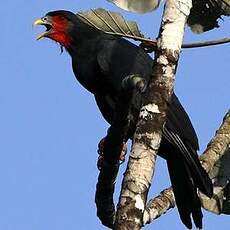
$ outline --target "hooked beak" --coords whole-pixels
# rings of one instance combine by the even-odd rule
[[[46,18],[48,17],[43,17],[45,18],[40,18],[34,21],[33,23],[33,27],[40,25],[44,25],[45,26],[47,30],[44,32],[40,34],[36,37],[36,40],[39,40],[45,37],[50,33],[52,29],[52,25],[50,21]]]

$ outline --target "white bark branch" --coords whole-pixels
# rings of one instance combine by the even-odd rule
[[[127,169],[123,180],[122,187],[115,225],[115,230],[127,230],[129,229],[136,230],[140,229],[143,224],[143,216],[148,192],[151,182],[155,167],[156,154],[160,145],[163,124],[165,124],[167,108],[167,104],[170,100],[173,90],[173,85],[175,78],[175,73],[183,39],[184,29],[188,15],[192,6],[192,0],[168,0],[166,3],[162,20],[159,36],[157,43],[157,47],[152,76],[144,100],[136,130]]]
[[[214,137],[209,143],[206,150],[204,152],[200,157],[201,162],[206,171],[210,173],[213,168],[214,168],[216,163],[222,158],[225,153],[228,153],[228,149],[230,144],[230,112],[229,110],[227,114],[226,114],[222,124],[216,133]],[[144,214],[144,224],[150,223],[155,219],[159,217],[166,212],[171,208],[175,207],[175,201],[173,193],[172,188],[167,188],[161,192],[159,196],[149,201],[146,207]],[[209,206],[205,197],[202,197],[201,200],[203,205],[207,208]],[[213,207],[213,212],[220,214],[222,210],[215,211]],[[224,206],[223,204],[223,208],[225,208]]]

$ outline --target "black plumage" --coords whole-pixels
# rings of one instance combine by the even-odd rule
[[[65,18],[66,30],[58,33],[65,33],[65,40],[62,35],[60,40],[51,34],[55,29],[54,27],[48,32],[46,36],[61,43],[66,48],[72,59],[72,65],[74,73],[78,81],[89,91],[94,95],[98,106],[105,119],[111,124],[113,120],[117,105],[119,102],[119,96],[122,86],[122,82],[125,77],[132,74],[138,74],[148,82],[152,71],[152,66],[153,62],[149,55],[139,47],[124,39],[115,37],[104,33],[86,24],[71,12],[63,11],[55,11],[47,14],[49,25],[48,27],[46,22],[42,23],[49,28],[56,16],[60,16]],[[201,205],[197,193],[198,187],[205,195],[212,196],[212,184],[207,174],[199,162],[197,153],[198,147],[198,139],[189,118],[175,94],[173,94],[169,107],[166,124],[163,130],[163,137],[159,151],[159,154],[166,159],[174,193],[181,220],[188,228],[192,228],[191,215],[197,228],[202,228],[202,218]],[[131,138],[135,129],[135,124],[141,104],[141,94],[137,92],[135,100],[132,101],[132,109],[135,122],[131,123],[129,138]]]

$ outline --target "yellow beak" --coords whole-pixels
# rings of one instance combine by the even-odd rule
[[[42,18],[38,18],[40,19],[36,19],[33,23],[33,27],[40,25],[45,25],[44,20],[43,22]],[[36,40],[39,40],[45,37],[46,34],[48,34],[48,31],[46,31],[40,34],[36,37]]]
[[[40,18],[38,19],[36,19],[33,23],[33,27],[40,25],[43,25],[44,23],[42,19]]]

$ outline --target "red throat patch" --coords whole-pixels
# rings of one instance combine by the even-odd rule
[[[66,48],[70,47],[71,39],[68,33],[68,21],[65,17],[61,16],[55,16],[53,17],[52,18],[52,32],[47,36],[51,39],[59,43]]]

